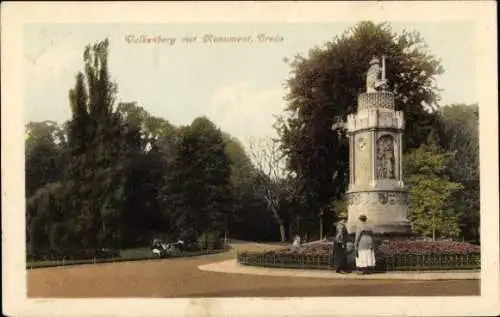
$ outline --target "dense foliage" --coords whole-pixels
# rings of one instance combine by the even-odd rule
[[[453,207],[453,195],[463,187],[458,183],[450,181],[447,174],[449,163],[454,157],[453,153],[445,152],[441,151],[431,138],[429,142],[416,149],[411,150],[404,158],[404,172],[406,183],[410,188],[411,199],[410,208],[411,212],[409,217],[412,222],[414,232],[425,236],[429,236],[434,239],[437,237],[446,237],[457,238],[460,233],[457,211]]]
[[[87,257],[94,252],[106,248],[121,248],[147,245],[156,237],[172,240],[181,238],[205,248],[214,247],[224,235],[236,238],[276,240],[276,235],[271,234],[276,223],[266,209],[264,198],[258,195],[254,181],[255,169],[242,146],[237,140],[222,132],[207,118],[197,118],[187,127],[175,127],[163,118],[154,117],[136,103],[123,103],[115,105],[117,90],[108,73],[107,60],[109,44],[107,40],[86,47],[84,54],[84,73],[77,74],[74,86],[68,93],[72,116],[70,121],[60,125],[53,122],[31,122],[26,127],[26,163],[27,233],[28,253],[36,256],[64,254],[68,257]]]
[[[277,123],[283,150],[287,157],[288,169],[296,176],[298,191],[304,204],[302,218],[317,223],[319,216],[330,212],[332,205],[330,201],[343,198],[348,181],[348,140],[342,125],[331,126],[345,120],[347,114],[355,112],[358,94],[366,90],[365,77],[371,57],[385,53],[387,60],[387,78],[396,99],[397,110],[404,110],[407,125],[404,134],[405,151],[415,148],[424,143],[429,133],[433,131],[438,122],[438,115],[432,110],[437,108],[438,90],[432,79],[443,71],[438,60],[430,54],[423,39],[415,32],[394,33],[387,23],[375,24],[371,22],[361,22],[326,44],[323,48],[316,47],[310,50],[308,57],[296,56],[291,62],[291,75],[287,83],[290,92],[286,97],[288,104],[286,111]],[[316,228],[304,223],[302,231],[311,232]]]
[[[459,104],[442,107],[440,110],[441,124],[441,146],[448,151],[455,154],[452,160],[448,162],[449,167],[447,173],[451,181],[462,184],[462,188],[454,193],[453,202],[453,208],[458,216],[458,220],[462,236],[467,240],[479,242],[480,183],[479,168],[479,127],[478,104],[471,105]]]
[[[347,212],[344,197],[348,176],[348,142],[342,125],[335,125],[355,110],[357,95],[365,89],[364,79],[369,59],[375,54],[386,53],[388,79],[396,98],[397,110],[403,110],[406,118],[404,157],[404,177],[411,190],[411,219],[418,234],[435,238],[450,237],[479,242],[479,150],[477,105],[454,105],[438,108],[438,91],[433,79],[443,71],[438,60],[429,53],[422,38],[415,32],[393,33],[389,25],[361,22],[321,48],[311,49],[308,57],[297,56],[290,64],[291,72],[288,82],[287,107],[275,124],[280,140],[262,139],[246,149],[237,139],[222,131],[206,117],[195,118],[188,126],[176,127],[163,118],[153,116],[136,103],[115,103],[118,91],[108,72],[108,56],[109,44],[107,40],[86,47],[83,56],[83,72],[78,73],[69,92],[70,120],[62,124],[49,121],[31,122],[26,126],[26,232],[29,253],[86,253],[105,248],[122,248],[148,245],[154,237],[169,240],[184,239],[201,248],[214,247],[223,237],[259,241],[291,241],[296,233],[309,240],[331,235],[336,215]]]
[[[171,170],[167,175],[166,186],[162,193],[162,199],[165,204],[165,208],[170,210],[171,227],[175,229],[178,236],[185,240],[194,240],[207,231],[225,232],[227,225],[227,221],[230,216],[231,196],[230,180],[231,174],[230,163],[222,133],[206,118],[197,118],[191,125],[181,130],[180,136],[177,146],[177,153],[171,166]]]

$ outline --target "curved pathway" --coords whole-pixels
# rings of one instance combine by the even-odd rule
[[[444,296],[463,295],[480,295],[480,280],[448,280],[444,281],[408,280],[342,279],[330,278],[233,274],[212,271],[200,270],[199,266],[206,269],[207,265],[228,260],[234,260],[238,251],[257,251],[274,249],[280,246],[249,243],[233,243],[233,250],[225,253],[198,257],[115,263],[48,268],[28,270],[27,275],[28,297],[86,298],[109,297],[157,297],[161,298],[176,297],[260,297],[272,296],[276,297],[297,296]]]
[[[360,280],[476,280],[480,279],[480,272],[462,271],[445,272],[441,271],[437,272],[390,272],[378,274],[363,275],[359,275],[355,273],[351,274],[340,274],[333,271],[323,270],[289,269],[248,266],[239,264],[236,259],[233,259],[202,265],[198,268],[203,271],[207,271],[234,274],[248,274],[253,275],[276,276],[302,277],[317,278]]]

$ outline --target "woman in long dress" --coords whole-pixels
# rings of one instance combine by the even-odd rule
[[[372,272],[374,268],[376,263],[375,254],[375,246],[372,232],[369,230],[367,230],[365,226],[367,218],[364,214],[359,217],[361,224],[357,229],[356,233],[354,246],[356,251],[356,266],[360,273],[365,274]]]

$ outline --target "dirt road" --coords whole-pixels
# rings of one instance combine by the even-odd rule
[[[37,269],[28,271],[28,297],[85,298],[108,297],[156,297],[160,298],[177,297],[213,297],[318,296],[463,296],[480,295],[480,282],[476,280],[424,281],[357,280],[344,280],[309,278],[259,276],[199,271],[198,266],[235,257],[238,250],[254,251],[278,247],[244,243],[233,245],[234,249],[227,253],[200,257],[116,263]]]

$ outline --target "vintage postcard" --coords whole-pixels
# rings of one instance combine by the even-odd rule
[[[490,315],[499,313],[499,270],[497,35],[493,1],[433,2],[329,2],[12,3],[2,4],[2,250],[4,314],[11,316],[242,316]]]

